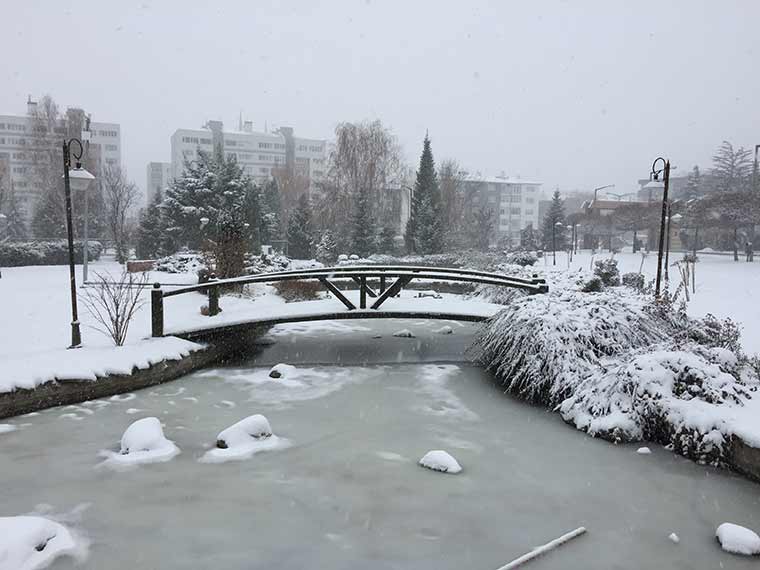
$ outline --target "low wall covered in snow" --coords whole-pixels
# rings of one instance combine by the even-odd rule
[[[200,350],[194,351],[179,359],[164,359],[145,368],[134,367],[129,374],[107,374],[96,379],[69,379],[42,383],[31,389],[20,388],[7,392],[0,393],[0,419],[19,415],[61,405],[67,405],[134,391],[177,379],[196,370],[233,357],[250,348],[253,340],[265,332],[260,329],[228,337],[220,337]]]

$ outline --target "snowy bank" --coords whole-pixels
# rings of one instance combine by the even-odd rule
[[[585,432],[616,442],[655,441],[697,461],[727,466],[734,435],[752,443],[760,439],[760,397],[756,363],[741,353],[737,329],[730,321],[720,321],[709,315],[696,320],[667,303],[655,303],[649,298],[626,289],[609,289],[601,293],[584,293],[573,289],[517,299],[489,321],[475,345],[477,358],[499,378],[508,392],[559,411],[565,420]]]
[[[180,360],[193,352],[204,349],[203,345],[174,337],[164,337],[147,339],[120,347],[84,347],[75,350],[63,349],[52,350],[34,354],[34,363],[30,366],[29,355],[5,358],[0,376],[0,393],[13,391],[17,389],[32,389],[42,384],[55,381],[62,382],[69,380],[94,380],[110,375],[131,375],[134,369],[146,369],[153,365],[166,360]]]
[[[43,517],[37,516],[15,516],[11,517],[0,517],[0,570],[34,570],[46,568],[61,556],[70,556],[82,561],[86,556],[88,547],[86,542],[79,538],[63,525]]]
[[[179,448],[171,441],[165,437],[160,421],[154,417],[147,417],[136,421],[129,426],[121,438],[120,453],[104,450],[100,455],[106,459],[101,465],[117,469],[133,467],[142,464],[168,461],[181,452]]]

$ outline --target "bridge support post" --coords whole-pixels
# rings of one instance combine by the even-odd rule
[[[366,276],[360,276],[360,309],[366,309],[367,291]]]
[[[221,312],[219,305],[219,286],[212,286],[208,288],[208,316],[215,316]],[[213,283],[217,279],[213,273],[209,278],[209,283]]]
[[[152,337],[162,337],[164,333],[163,291],[161,289],[160,283],[155,282],[151,291],[151,319]]]

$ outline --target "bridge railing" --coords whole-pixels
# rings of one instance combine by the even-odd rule
[[[318,280],[322,285],[350,310],[358,309],[332,281],[339,280],[352,280],[359,285],[359,309],[367,309],[367,296],[375,299],[369,309],[378,310],[388,298],[395,296],[414,279],[493,285],[522,289],[531,294],[544,293],[549,290],[544,280],[535,275],[530,279],[496,273],[462,269],[419,266],[368,265],[364,266],[345,266],[294,270],[245,276],[220,280],[213,278],[205,283],[162,291],[160,283],[155,283],[151,292],[152,337],[164,336],[164,298],[195,292],[205,292],[208,296],[208,316],[215,316],[220,312],[219,303],[220,288],[250,284],[292,281]],[[368,279],[379,279],[379,288],[378,292],[368,283]]]

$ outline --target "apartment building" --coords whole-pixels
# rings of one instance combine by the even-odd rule
[[[172,164],[164,162],[151,162],[147,164],[146,173],[146,191],[147,205],[152,204],[156,193],[160,192],[163,197],[165,190],[172,178]]]
[[[539,201],[541,193],[541,183],[539,182],[501,176],[495,177],[486,177],[479,175],[471,175],[466,178],[464,184],[467,199],[468,216],[481,209],[492,209],[498,220],[495,226],[494,242],[508,240],[513,245],[519,245],[520,239],[520,231],[530,225],[535,228],[539,228]]]
[[[7,188],[13,188],[19,208],[23,213],[26,225],[30,228],[35,205],[41,191],[35,184],[33,173],[33,146],[35,142],[32,136],[33,123],[30,115],[35,112],[37,103],[29,99],[27,103],[27,115],[0,115],[0,185]],[[111,166],[121,166],[121,133],[119,124],[93,121],[90,125],[90,142],[85,167],[96,176],[96,183],[105,168]],[[65,131],[61,128],[61,143]]]
[[[226,157],[234,157],[245,173],[251,176],[256,182],[266,182],[277,169],[284,169],[307,178],[311,181],[317,180],[324,175],[327,161],[328,149],[326,140],[295,137],[291,127],[282,127],[271,133],[254,131],[252,122],[248,121],[241,123],[236,131],[225,130],[222,121],[210,121],[201,129],[179,129],[171,136],[171,177],[181,176],[186,161],[197,159],[199,151],[213,152],[215,145],[220,145]]]

